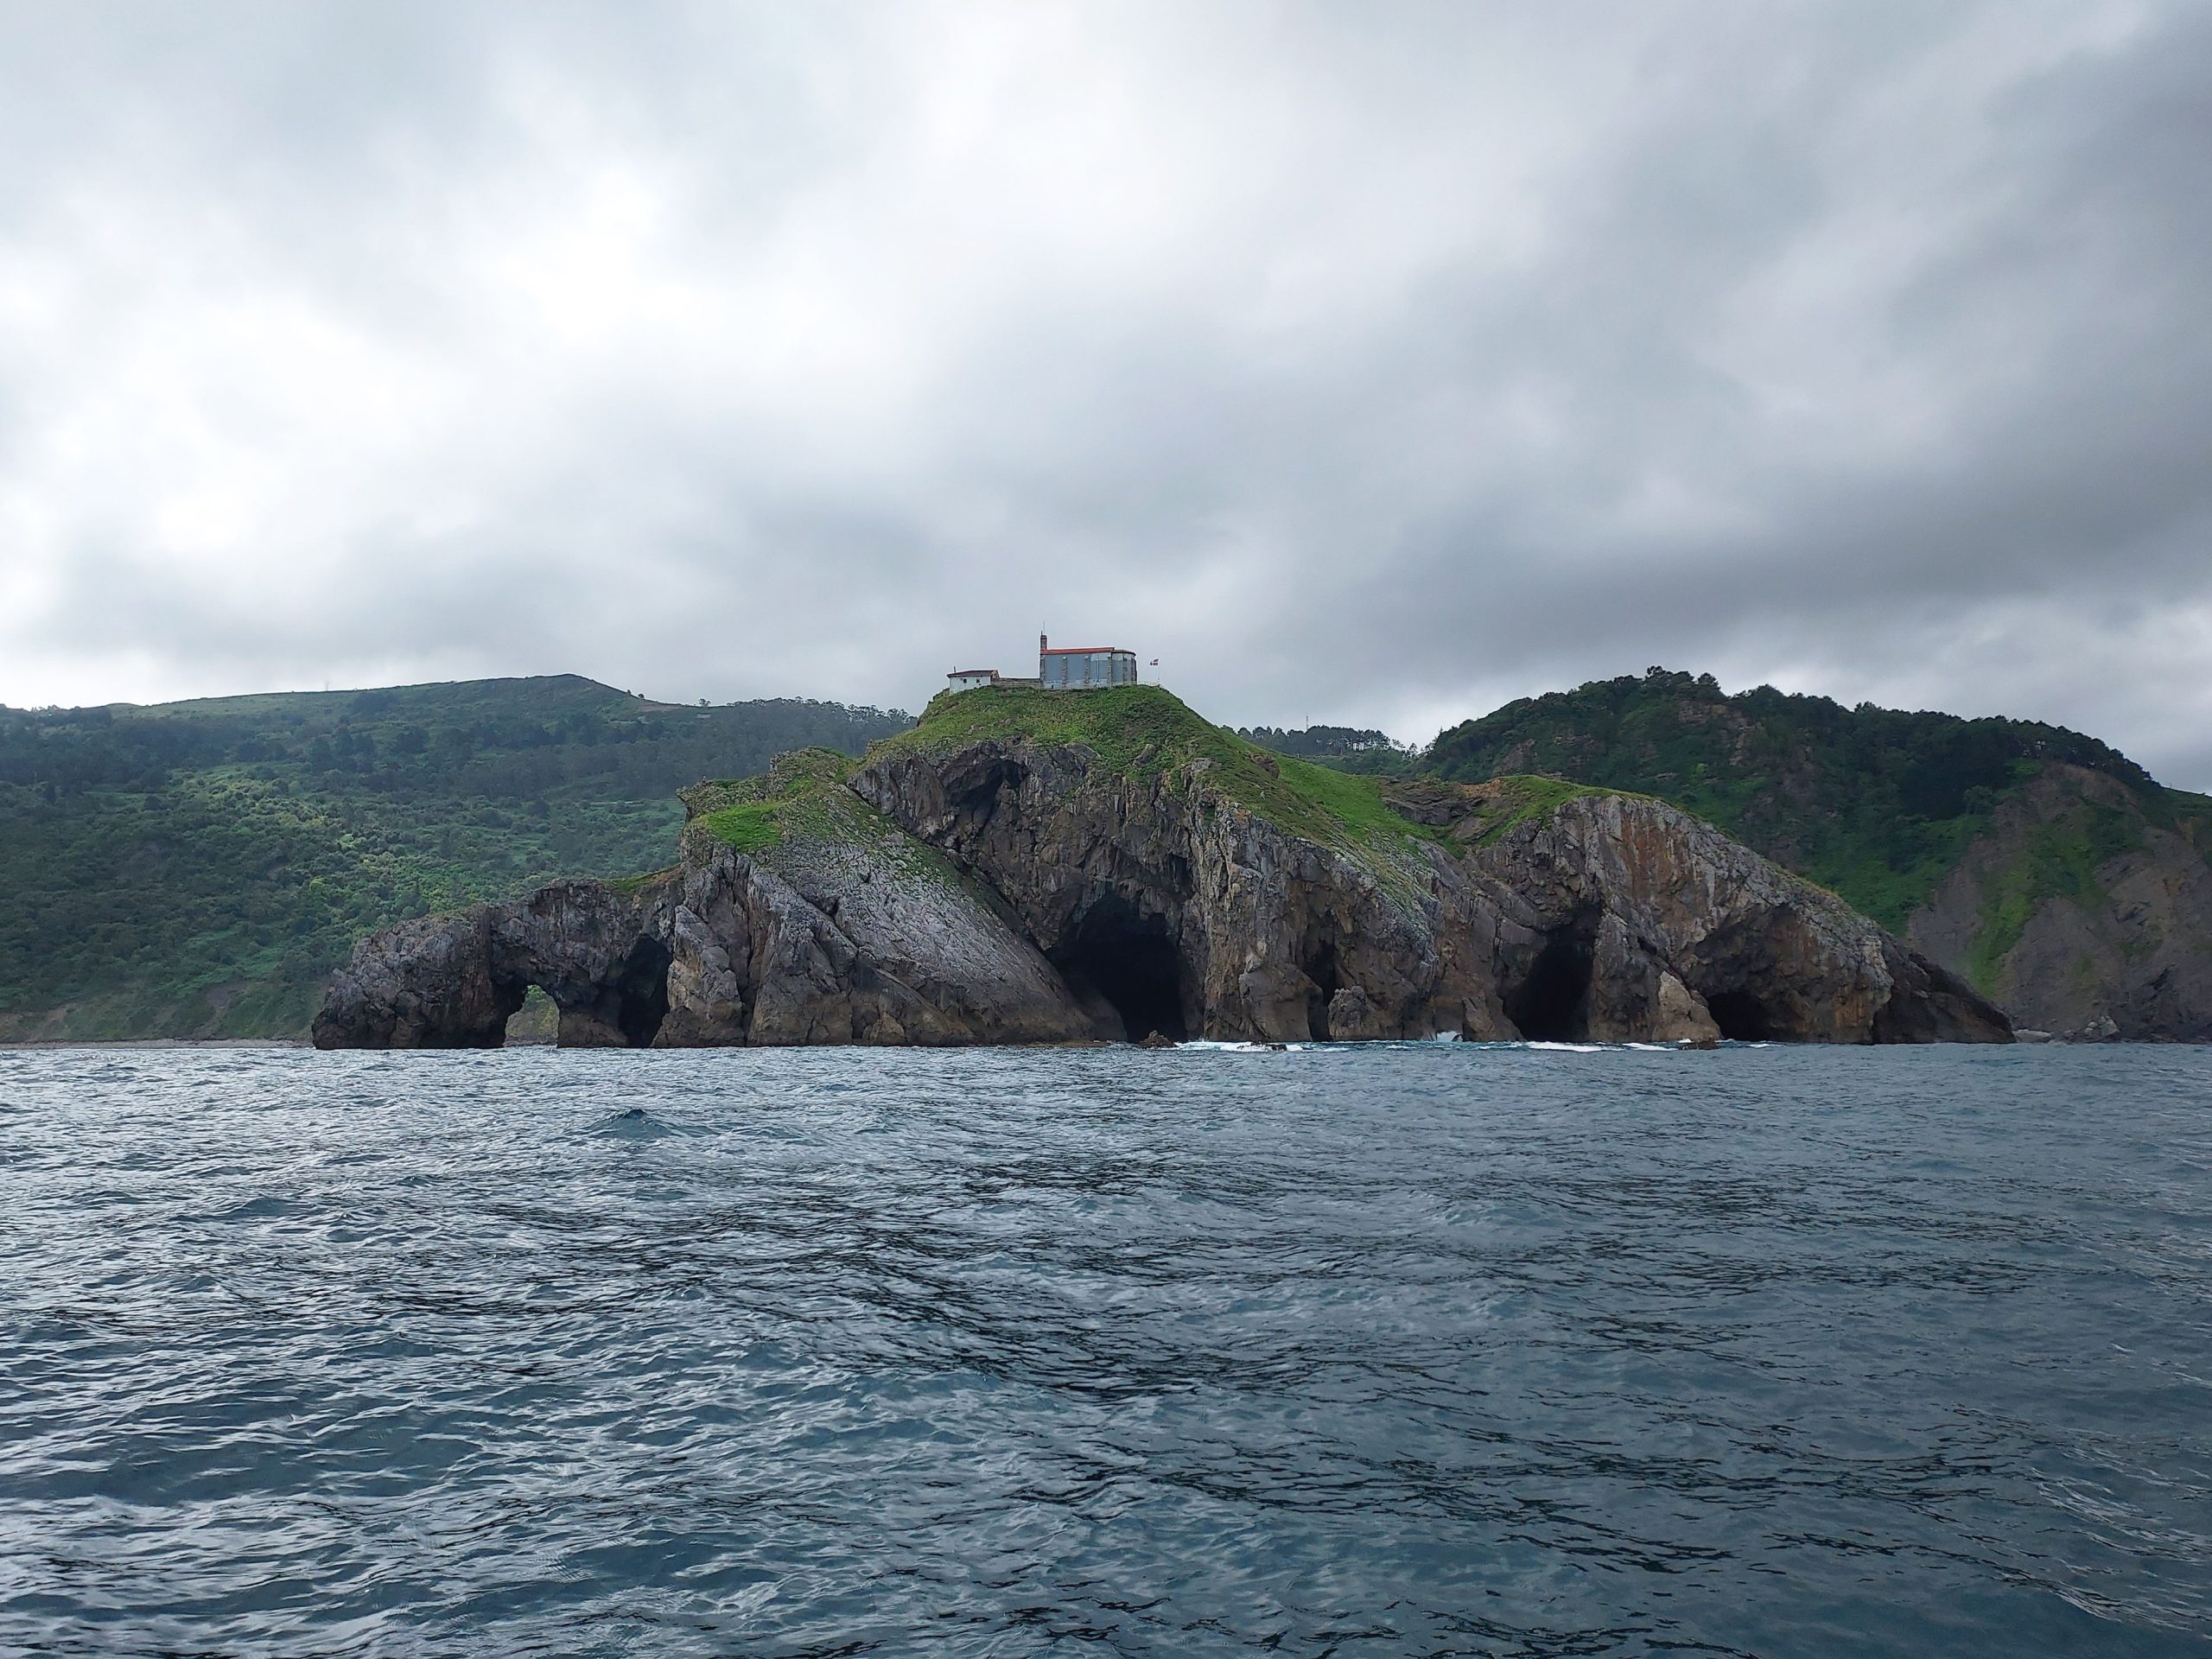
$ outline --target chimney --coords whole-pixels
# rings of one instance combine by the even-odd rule
[[[1039,648],[1040,657],[1048,648],[1048,638],[1045,632],[1040,632],[1039,639]]]

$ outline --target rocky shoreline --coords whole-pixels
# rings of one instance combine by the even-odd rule
[[[1376,789],[1366,780],[1315,776],[1218,732],[1154,687],[1026,696],[1099,700],[1080,712],[1096,723],[1126,704],[1129,726],[1065,732],[1065,709],[1007,702],[1000,730],[975,731],[976,704],[873,750],[863,763],[816,750],[785,757],[766,778],[689,791],[680,863],[639,883],[557,881],[523,901],[406,923],[366,938],[333,982],[313,1031],[318,1047],[496,1046],[532,984],[552,1000],[563,1046],[931,1045],[1204,1039],[1288,1041],[1428,1038],[1704,1041],[1731,1038],[1845,1043],[2012,1040],[2005,1017],[1960,981],[1827,893],[1657,800],[1528,780]]]

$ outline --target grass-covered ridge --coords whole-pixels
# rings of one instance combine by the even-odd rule
[[[1078,691],[1001,685],[936,697],[913,729],[871,746],[870,756],[907,750],[941,755],[989,740],[1028,741],[1046,747],[1083,747],[1108,772],[1141,784],[1167,780],[1174,787],[1199,776],[1217,793],[1290,833],[1357,855],[1389,855],[1410,840],[1439,839],[1436,830],[1402,815],[1389,804],[1378,780],[1278,754],[1209,722],[1162,687],[1137,684]]]
[[[779,756],[767,772],[739,779],[719,780],[695,785],[679,792],[690,823],[715,840],[749,855],[769,853],[780,847],[851,838],[855,834],[879,836],[881,818],[843,786],[855,764],[851,757],[823,748],[806,748]]]
[[[1492,846],[1518,825],[1541,817],[1548,817],[1568,801],[1585,796],[1624,792],[1540,775],[1509,775],[1479,786],[1485,797],[1478,820],[1475,845]]]
[[[944,854],[905,833],[846,786],[857,763],[853,758],[833,751],[812,747],[779,756],[767,773],[745,779],[707,783],[680,791],[689,821],[685,833],[730,847],[805,887],[810,877],[856,859],[906,877],[949,885],[966,880]]]

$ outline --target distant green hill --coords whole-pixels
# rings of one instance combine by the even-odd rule
[[[2162,787],[2137,764],[2099,740],[2038,722],[1891,710],[1760,688],[1730,696],[1712,678],[1658,670],[1512,703],[1440,734],[1414,769],[1460,782],[1531,772],[1656,795],[1689,810],[1786,866],[1811,877],[1975,982],[2026,1023],[2074,1028],[2109,1014],[2126,1034],[2212,1037],[2212,799]]]
[[[572,675],[344,692],[282,694],[143,706],[0,713],[0,1039],[292,1035],[304,1031],[327,975],[360,933],[408,915],[520,893],[556,875],[637,874],[670,862],[683,813],[675,791],[701,779],[764,771],[779,753],[813,746],[852,753],[912,723],[906,714],[794,699],[698,708],[652,702]]]
[[[1362,774],[1390,776],[1406,774],[1414,767],[1415,752],[1397,743],[1381,730],[1319,725],[1296,730],[1263,727],[1237,728],[1239,736],[1276,753],[1313,760],[1337,770]]]

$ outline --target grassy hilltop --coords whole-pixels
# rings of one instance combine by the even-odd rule
[[[1081,690],[1000,685],[937,696],[912,728],[870,744],[867,759],[884,759],[905,751],[941,755],[996,740],[1082,751],[1090,775],[1179,790],[1202,779],[1211,792],[1293,834],[1344,853],[1391,887],[1424,880],[1424,863],[1405,857],[1412,842],[1436,840],[1457,850],[1499,839],[1513,825],[1593,788],[1549,778],[1516,777],[1496,780],[1481,802],[1465,804],[1456,836],[1398,810],[1385,780],[1284,756],[1239,732],[1212,725],[1163,687],[1139,685]],[[696,830],[788,873],[823,855],[855,844],[910,841],[844,786],[861,762],[843,754],[817,750],[782,755],[768,775],[703,784],[683,791],[683,798]],[[1466,836],[1470,818],[1479,832]]]
[[[935,697],[913,729],[887,741],[887,746],[944,753],[988,738],[1028,738],[1046,746],[1082,746],[1113,772],[1147,783],[1200,761],[1215,787],[1231,799],[1295,834],[1346,849],[1370,849],[1402,836],[1426,836],[1430,831],[1391,809],[1374,780],[1279,753],[1209,722],[1164,688],[1154,685],[1128,685],[1077,692],[1001,685]]]
[[[683,815],[675,791],[701,777],[764,769],[777,753],[812,745],[849,751],[909,723],[898,713],[788,699],[702,709],[650,702],[576,676],[340,692],[283,694],[138,707],[0,712],[0,1038],[289,1035],[304,1030],[328,972],[360,934],[403,917],[520,893],[557,874],[630,874],[669,862]]]
[[[909,749],[940,754],[992,739],[1031,741],[1047,747],[1081,747],[1095,770],[1142,784],[1179,776],[1195,761],[1218,791],[1272,823],[1319,842],[1366,854],[1387,849],[1404,837],[1427,837],[1433,831],[1393,810],[1375,780],[1282,757],[1208,721],[1162,687],[1135,684],[1082,691],[999,685],[935,697],[912,728],[869,745],[869,756]],[[740,851],[759,855],[793,843],[810,845],[869,835],[875,816],[842,787],[855,763],[835,753],[783,756],[769,775],[701,785],[683,792],[687,809],[707,831]]]

